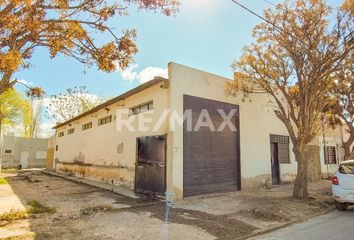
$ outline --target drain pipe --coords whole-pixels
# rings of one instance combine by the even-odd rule
[[[322,126],[323,138],[323,145],[324,161],[325,165],[326,163],[327,175],[327,180],[329,177],[329,169],[328,164],[329,166],[328,160],[330,159],[327,159],[327,164],[326,161],[326,140],[325,131],[324,122],[322,122]]]

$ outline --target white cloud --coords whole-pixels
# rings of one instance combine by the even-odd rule
[[[133,82],[136,78],[137,74],[138,73],[134,71],[138,66],[139,65],[135,64],[131,66],[125,70],[124,71],[120,71],[121,75],[122,76],[124,80],[126,80],[130,82]]]
[[[168,73],[167,69],[166,69],[155,67],[150,66],[146,68],[139,72],[134,70],[139,66],[136,64],[133,65],[124,71],[120,71],[121,75],[122,76],[124,80],[131,82],[138,80],[140,83],[144,83],[153,79],[153,78],[158,76],[163,77],[168,77]]]
[[[144,83],[153,79],[153,78],[158,76],[163,77],[168,77],[168,74],[167,69],[158,68],[156,67],[151,67],[151,66],[144,69],[138,74],[137,79],[138,79],[140,83]]]
[[[39,127],[38,135],[39,135],[38,137],[44,138],[48,138],[52,136],[55,132],[52,128],[53,126],[53,124],[48,122],[44,123],[41,123]]]

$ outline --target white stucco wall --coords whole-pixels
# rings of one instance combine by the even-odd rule
[[[115,119],[118,111],[136,106],[153,100],[153,110],[140,114],[139,115],[151,116],[153,123],[147,123],[146,126],[153,125],[157,120],[163,111],[168,108],[168,89],[161,88],[159,83],[117,103],[113,104],[109,107],[109,111],[102,109],[95,113],[84,117],[79,120],[74,122],[71,127],[69,125],[61,127],[57,130],[57,134],[64,131],[64,137],[56,137],[56,144],[58,148],[54,155],[54,159],[60,162],[71,163],[76,159],[83,160],[85,164],[91,164],[97,167],[101,167],[100,170],[91,170],[84,177],[116,183],[123,180],[128,187],[133,188],[134,182],[136,155],[136,138],[142,136],[159,135],[163,135],[167,132],[165,123],[157,132],[147,131],[129,131],[124,127],[122,132],[117,130]],[[102,118],[111,115],[113,116],[112,122],[104,125],[98,126],[98,119]],[[82,130],[82,125],[91,121],[93,125],[91,129]],[[69,136],[67,130],[73,127],[75,128],[75,132]],[[120,154],[117,150],[119,144],[123,144],[123,150]],[[133,126],[137,130],[139,120],[135,120]],[[104,174],[109,171],[106,176],[102,176],[102,179],[97,179],[100,174]],[[138,117],[138,115],[130,116],[125,114],[125,119],[133,117]],[[116,169],[116,172],[112,172],[111,169]],[[123,104],[125,106],[118,106]]]
[[[28,160],[27,162],[28,168],[40,168],[45,167],[46,163],[46,158],[42,158],[41,156],[37,156],[37,152],[47,153],[47,149],[48,139],[44,138],[25,138],[13,136],[4,136],[3,141],[3,148],[1,152],[0,151],[0,156],[3,168],[17,168],[20,163],[21,165],[21,152],[28,152]],[[6,151],[11,151],[11,153],[6,153]],[[41,157],[39,159],[36,157]]]
[[[236,98],[226,96],[225,91],[225,82],[231,80],[212,74],[184,66],[174,63],[170,63],[169,68],[170,88],[171,94],[170,98],[172,111],[176,111],[181,115],[183,111],[183,95],[188,95],[239,105],[240,113],[240,137],[241,159],[241,171],[242,179],[253,178],[267,174],[271,174],[270,147],[270,134],[288,135],[287,130],[280,121],[276,118],[268,104],[269,100],[267,95],[254,95],[244,101],[241,96]],[[183,175],[181,173],[183,169],[183,126],[179,126],[175,131],[171,133],[173,154],[172,152],[173,170],[173,186],[177,192],[183,192]],[[291,164],[281,164],[281,174],[295,174],[297,165],[294,159],[294,155],[290,152],[290,158]]]

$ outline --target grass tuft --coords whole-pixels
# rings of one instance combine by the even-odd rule
[[[31,207],[29,211],[32,214],[51,213],[55,213],[56,212],[55,208],[53,208],[47,207],[43,205],[37,201],[35,200],[31,200],[33,201],[28,202],[28,206],[29,204]]]
[[[36,239],[36,233],[30,232],[28,233],[24,233],[26,234],[16,236],[12,236],[4,238],[0,238],[3,240],[21,240]]]
[[[1,170],[2,173],[13,174],[17,173],[19,171],[15,168],[6,168]]]
[[[35,214],[48,213],[55,213],[57,209],[44,206],[37,201],[33,200],[27,203],[30,205],[30,208],[25,210],[12,209],[8,212],[7,212],[0,214],[0,222],[5,222],[10,223],[17,220],[21,220],[26,219],[30,217]]]
[[[7,212],[0,214],[0,221],[5,221],[10,222],[18,220],[27,219],[30,215],[27,210],[20,210],[12,209],[8,212]]]
[[[8,182],[6,178],[0,177],[0,185],[8,184]]]

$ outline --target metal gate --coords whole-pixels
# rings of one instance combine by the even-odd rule
[[[166,187],[165,165],[166,161],[166,136],[149,136],[147,137],[141,137],[137,138],[137,156],[135,178],[135,192],[153,195],[154,194],[164,194]]]
[[[194,127],[202,111],[207,110],[213,123],[216,128],[224,121],[219,111],[222,110],[228,115],[231,110],[236,110],[236,113],[231,120],[237,131],[233,131],[227,127],[220,131],[212,131],[207,127],[202,128],[198,131],[188,131],[188,122],[184,121],[183,142],[183,172],[184,196],[190,196],[200,194],[225,191],[233,191],[240,190],[241,186],[240,155],[239,115],[238,106],[231,104],[195,97],[184,95],[184,110],[192,110],[192,124]]]

